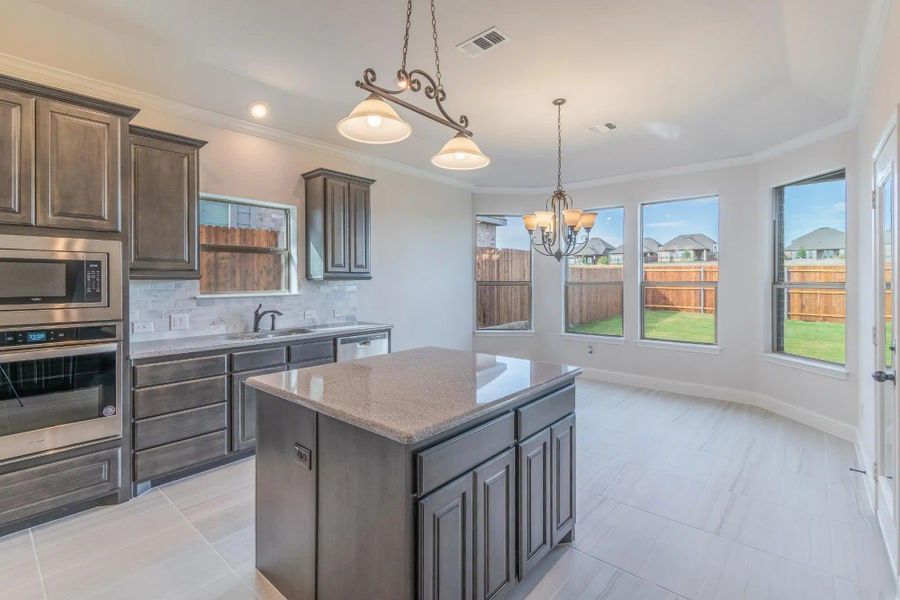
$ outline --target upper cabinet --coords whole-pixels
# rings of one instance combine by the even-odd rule
[[[306,195],[307,279],[313,280],[334,279],[371,279],[371,273],[371,210],[370,189],[374,180],[324,169],[319,169],[303,174],[306,181]]]
[[[131,215],[131,253],[130,276],[134,278],[199,278],[198,208],[199,204],[199,151],[207,142],[131,125],[130,132],[131,189],[132,208]]]
[[[7,77],[0,76],[0,209],[0,223],[81,230],[113,232],[121,231],[121,199],[126,170],[124,154],[128,121],[137,113],[136,109]]]

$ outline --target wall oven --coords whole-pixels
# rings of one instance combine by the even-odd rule
[[[122,435],[121,399],[122,345],[120,323],[0,330],[0,460],[30,455],[34,453]]]
[[[42,323],[49,324],[118,320],[122,318],[122,250],[120,241],[9,235],[0,235],[0,326],[26,325]]]

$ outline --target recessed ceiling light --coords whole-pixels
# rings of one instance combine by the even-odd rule
[[[267,116],[269,111],[269,106],[265,103],[260,101],[256,101],[251,103],[248,107],[248,112],[253,118],[261,119]]]

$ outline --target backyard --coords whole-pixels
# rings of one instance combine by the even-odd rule
[[[784,351],[789,354],[836,363],[845,363],[844,343],[845,327],[843,323],[821,322],[810,322],[790,319],[785,322],[784,343]],[[715,343],[715,315],[665,310],[647,310],[644,314],[644,338],[649,339],[702,343]],[[622,335],[622,319],[620,315],[610,318],[571,326],[569,332],[576,333],[611,335]]]

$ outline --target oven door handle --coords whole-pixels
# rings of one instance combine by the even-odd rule
[[[108,352],[116,352],[119,350],[120,342],[113,342],[109,343],[76,345],[54,348],[48,348],[29,350],[20,350],[0,353],[0,364],[14,362],[80,356]]]

